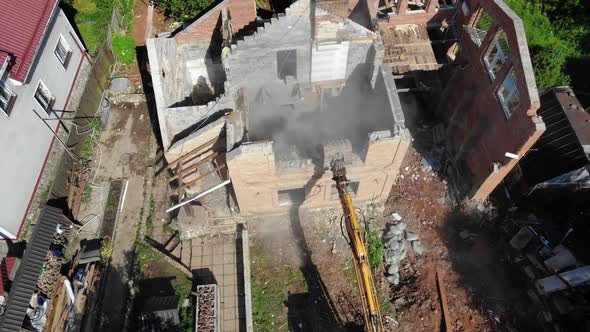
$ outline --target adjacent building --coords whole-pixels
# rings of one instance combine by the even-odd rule
[[[0,208],[2,212],[0,219],[0,231],[4,238],[17,238],[21,232],[23,224],[29,210],[53,145],[57,144],[55,135],[59,130],[82,64],[85,59],[85,49],[62,10],[58,6],[59,0],[24,0],[20,1],[0,0],[0,160]]]

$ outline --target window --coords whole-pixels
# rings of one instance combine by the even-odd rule
[[[519,103],[519,94],[516,83],[515,75],[513,70],[511,70],[506,77],[503,82],[498,89],[497,93],[497,97],[501,105],[507,119],[516,111]]]
[[[355,182],[348,182],[346,190],[350,195],[354,197],[357,194],[359,186],[359,182],[357,181]],[[339,199],[337,187],[334,183],[331,187],[331,199]]]
[[[484,64],[488,72],[489,77],[493,81],[504,63],[508,60],[510,53],[505,33],[500,31],[490,44],[483,58]]]
[[[447,9],[454,8],[456,0],[438,0],[438,4],[440,9]]]
[[[493,18],[484,10],[480,9],[481,14],[473,26],[464,26],[464,28],[469,35],[471,39],[478,48],[480,48],[482,43],[486,36],[488,31],[495,23]],[[465,16],[469,16],[469,8],[466,4],[466,2],[463,2],[462,9]]]
[[[298,188],[294,189],[279,190],[278,195],[279,205],[281,206],[299,204],[303,203],[305,199],[305,188]]]
[[[58,42],[55,49],[54,53],[64,68],[67,68],[72,52],[64,38],[60,35]]]
[[[42,81],[39,81],[39,83],[34,96],[35,100],[39,103],[43,110],[45,110],[49,115],[55,99]]]
[[[284,79],[288,76],[292,76],[296,78],[297,68],[297,54],[296,50],[285,50],[277,52],[277,74],[280,79]]]
[[[0,109],[7,115],[9,115],[13,105],[16,98],[16,95],[12,92],[8,86],[4,81],[0,81]]]

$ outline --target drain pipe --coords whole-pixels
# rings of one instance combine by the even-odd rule
[[[220,188],[225,186],[231,182],[229,179],[225,181],[201,193],[192,198],[191,198],[172,207],[166,210],[167,214],[185,205],[214,191]]]

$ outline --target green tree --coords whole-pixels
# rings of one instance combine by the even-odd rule
[[[531,58],[533,65],[537,86],[542,87],[540,88],[564,85],[569,85],[570,79],[568,75],[564,73],[564,69],[566,61],[565,53],[563,47],[558,43],[541,46],[535,46],[531,47]]]

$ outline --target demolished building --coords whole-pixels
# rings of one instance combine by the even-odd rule
[[[232,43],[232,36],[239,36],[247,25],[243,20],[234,25],[232,8],[244,9],[248,2],[241,0],[229,0],[221,3],[186,29],[172,37],[151,39],[147,43],[158,114],[158,118],[166,159],[174,171],[179,188],[189,193],[201,192],[200,180],[207,174],[216,173],[219,177],[231,179],[236,200],[242,214],[286,211],[289,206],[321,207],[339,204],[337,193],[327,169],[333,158],[344,158],[351,181],[349,188],[357,201],[383,201],[388,195],[410,142],[392,73],[382,63],[384,51],[380,35],[350,20],[328,13],[308,0],[302,0],[290,5],[286,13],[258,27],[254,33]],[[216,22],[217,31],[201,38],[201,23]]]
[[[440,140],[445,152],[443,172],[457,195],[483,201],[502,181],[545,131],[545,124],[537,112],[540,104],[522,22],[502,0],[428,1],[421,4],[400,0],[378,7],[374,1],[298,1],[277,17],[262,23],[256,16],[255,3],[245,0],[225,0],[175,35],[148,40],[148,49],[161,135],[167,161],[174,171],[179,191],[199,192],[198,184],[209,172],[233,182],[233,192],[242,213],[282,211],[284,206],[301,203],[310,207],[337,204],[336,195],[325,169],[336,151],[342,152],[350,170],[352,181],[350,188],[358,201],[383,200],[387,195],[410,141],[406,120],[417,108],[403,95],[414,94],[425,103],[443,127]],[[404,88],[407,77],[415,79],[417,88]]]

